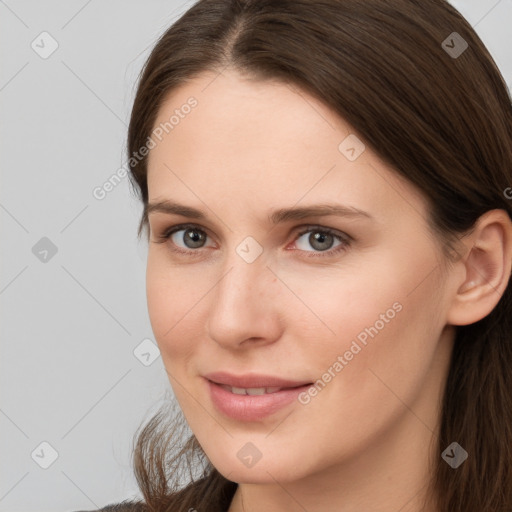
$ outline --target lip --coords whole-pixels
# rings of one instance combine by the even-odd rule
[[[204,376],[212,402],[218,411],[231,418],[240,421],[258,421],[271,415],[294,402],[297,404],[297,396],[313,384],[312,382],[287,380],[272,376],[258,375],[254,374],[248,375],[236,376],[223,372],[215,372]],[[226,389],[221,385],[244,388],[257,388],[280,387],[284,389],[274,392],[261,395],[237,395]]]

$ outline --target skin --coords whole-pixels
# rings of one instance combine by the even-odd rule
[[[435,444],[440,408],[456,326],[474,322],[490,313],[506,286],[510,272],[512,230],[508,216],[501,209],[488,212],[461,242],[461,258],[450,265],[444,258],[441,241],[429,231],[427,205],[421,193],[377,157],[368,146],[354,162],[347,159],[337,147],[354,130],[324,104],[299,89],[277,82],[252,80],[229,69],[220,74],[205,73],[170,93],[160,110],[155,126],[165,121],[193,95],[199,104],[150,151],[148,166],[149,203],[167,199],[203,210],[207,219],[198,220],[160,212],[149,214],[150,234],[147,267],[147,299],[151,324],[173,389],[189,425],[214,466],[228,479],[240,483],[229,512],[279,511],[408,512],[436,509],[429,503],[422,508],[429,471],[428,458],[439,457]],[[297,380],[317,381],[350,347],[358,334],[374,324],[397,302],[401,308],[306,406],[297,401],[262,421],[243,422],[228,418],[214,407],[201,374],[222,369],[235,374],[262,373]],[[352,206],[368,212],[373,218],[307,217],[273,226],[268,219],[274,209],[329,202]],[[311,239],[316,226],[348,234],[353,240],[343,251],[333,253],[343,242],[334,237],[323,252]],[[186,245],[186,227],[162,243],[163,231],[183,223],[193,223],[205,237],[202,247]],[[250,264],[235,249],[250,235],[264,251]],[[257,447],[262,458],[249,469],[236,455],[248,441]],[[298,232],[312,226],[304,236]],[[180,255],[172,249],[190,251]]]

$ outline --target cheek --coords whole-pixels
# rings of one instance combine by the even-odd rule
[[[321,346],[315,353],[324,355],[321,361],[323,372],[321,380],[330,382],[323,388],[319,387],[317,403],[313,405],[310,412],[320,414],[328,403],[341,405],[332,409],[337,422],[363,442],[384,429],[404,413],[404,404],[414,404],[425,390],[431,385],[429,374],[434,367],[439,338],[442,327],[440,310],[442,301],[436,299],[435,279],[427,280],[411,294],[412,287],[401,286],[396,274],[391,280],[392,274],[372,289],[375,295],[370,305],[363,295],[351,294],[352,304],[360,308],[350,307],[350,314],[339,316],[338,329],[341,334],[336,344]],[[425,405],[426,409],[417,411],[420,417],[429,418],[429,406]],[[412,273],[405,283],[413,282],[418,273]],[[330,368],[335,377],[325,371]],[[328,428],[324,434],[332,435]],[[349,418],[345,415],[350,410]]]
[[[146,277],[146,292],[148,312],[153,332],[160,349],[164,364],[168,368],[168,363],[183,352],[188,352],[193,345],[193,333],[189,332],[191,325],[190,319],[194,314],[193,306],[200,301],[201,296],[206,292],[197,285],[201,280],[190,281],[189,274],[169,265],[161,255],[156,253],[157,249],[154,253],[150,251],[148,255]]]
[[[404,258],[401,254],[381,252],[374,261],[366,261],[363,268],[351,267],[305,281],[300,275],[289,274],[284,280],[296,291],[304,306],[297,303],[287,317],[286,324],[291,332],[290,337],[297,340],[297,349],[323,382],[337,381],[332,387],[344,395],[360,399],[367,390],[367,404],[373,404],[378,396],[390,393],[375,375],[383,376],[384,381],[407,393],[406,385],[413,387],[420,382],[431,362],[442,327],[442,303],[436,269],[437,261],[431,249],[424,247]]]
[[[361,334],[359,339],[364,343],[366,329],[375,325],[380,332],[388,329],[390,323],[396,322],[400,314],[401,304],[406,296],[405,290],[410,289],[409,276],[403,272],[403,265],[394,264],[392,258],[387,259],[383,253],[378,261],[367,262],[356,265],[340,261],[339,267],[310,271],[310,275],[305,279],[302,272],[290,272],[283,275],[283,279],[295,293],[295,300],[289,299],[290,313],[287,317],[286,325],[295,334],[294,338],[303,340],[303,343],[314,340],[311,344],[317,354],[336,353],[349,348],[351,340]]]

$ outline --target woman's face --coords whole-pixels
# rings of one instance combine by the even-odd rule
[[[453,334],[445,325],[454,283],[443,271],[440,245],[428,230],[426,203],[420,194],[382,162],[348,125],[321,102],[302,91],[278,82],[249,81],[230,70],[218,75],[206,73],[171,93],[158,113],[148,164],[150,242],[147,269],[147,296],[150,319],[173,390],[191,428],[213,465],[232,481],[257,483],[292,481],[327,470],[354,468],[353,461],[375,467],[380,458],[409,465],[407,457],[385,451],[402,443],[421,457],[437,425],[439,401],[444,384]]]

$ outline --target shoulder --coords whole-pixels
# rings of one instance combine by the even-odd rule
[[[102,508],[94,510],[94,512],[148,512],[147,508],[144,504],[140,502],[128,501],[124,501],[121,503],[115,504],[111,504]],[[93,512],[91,511],[74,511],[77,512]]]

